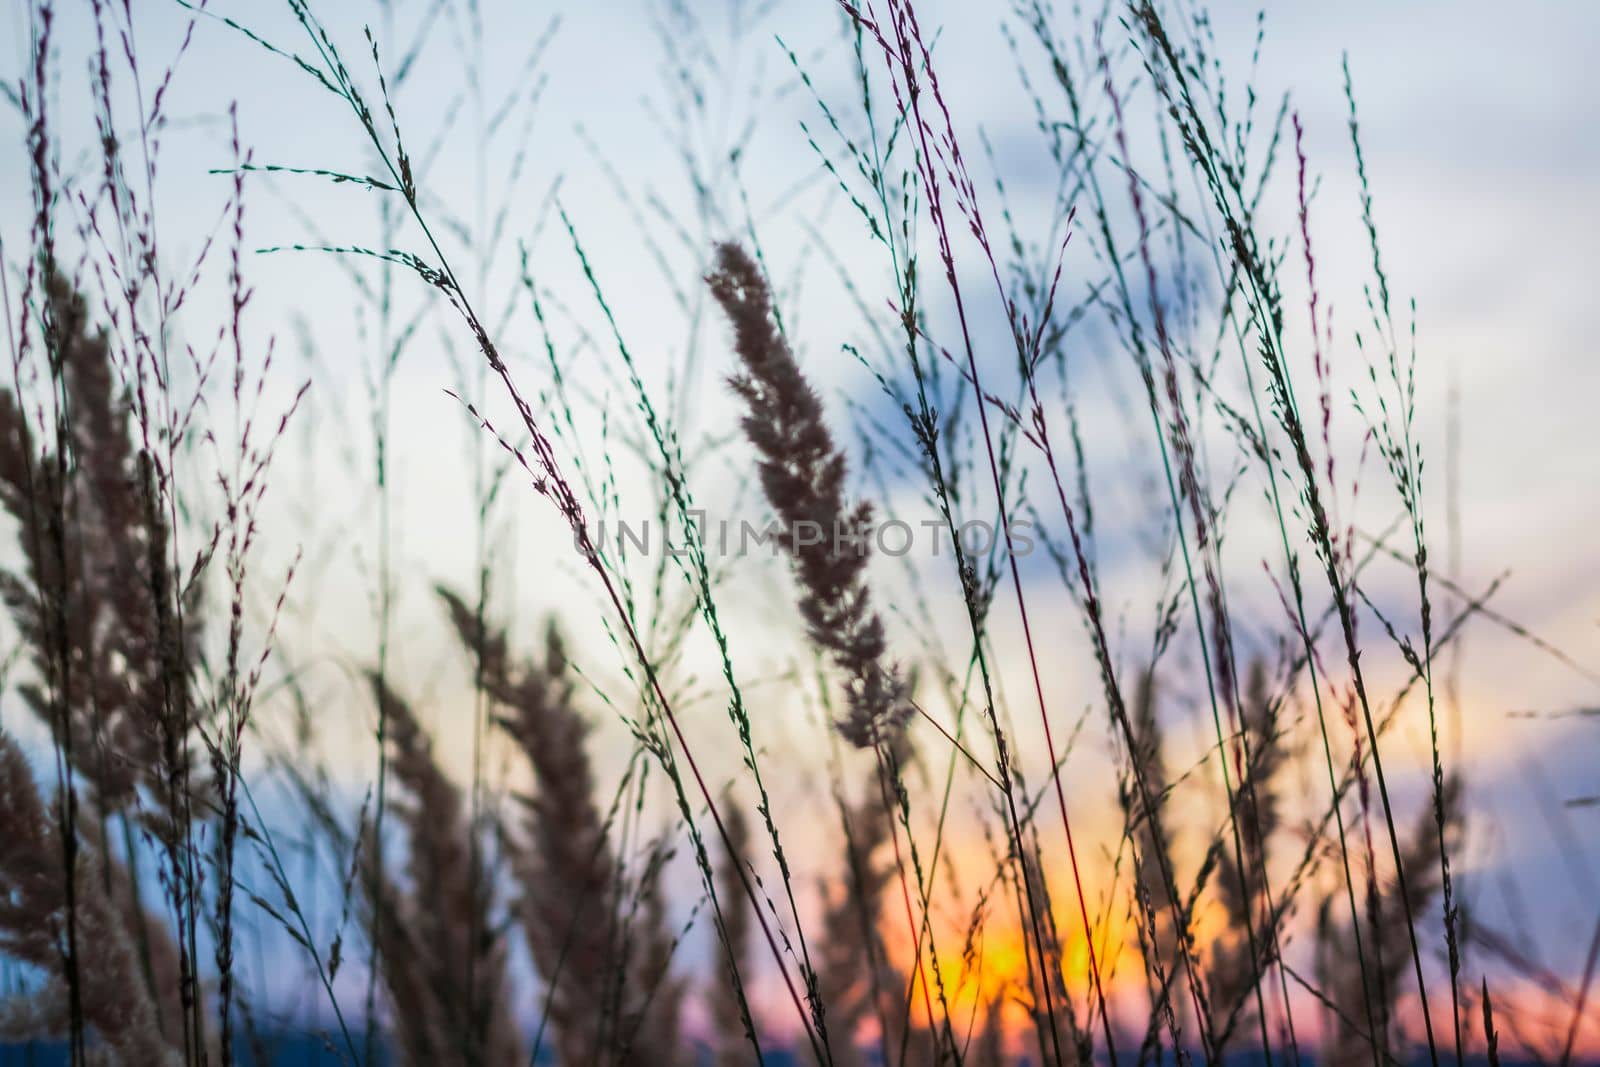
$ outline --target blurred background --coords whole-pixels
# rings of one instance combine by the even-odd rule
[[[1372,265],[1344,86],[1348,68],[1385,270],[1404,346],[1415,344],[1416,433],[1425,458],[1423,504],[1440,619],[1493,590],[1441,656],[1440,751],[1466,784],[1457,891],[1492,945],[1476,945],[1464,981],[1503,973],[1510,1014],[1541,1035],[1568,1018],[1539,999],[1553,982],[1585,988],[1600,885],[1600,458],[1594,427],[1600,81],[1591,58],[1600,12],[1592,3],[1470,3],[1220,4],[1204,18],[1236,112],[1254,115],[1251,153],[1277,167],[1254,222],[1283,256],[1290,335],[1309,343],[1291,120],[1302,125],[1342,513],[1361,552],[1402,515],[1356,403],[1370,398]],[[738,427],[730,337],[700,283],[718,239],[758,245],[797,354],[851,460],[851,491],[918,529],[938,516],[888,382],[909,380],[893,348],[895,276],[856,207],[845,139],[863,137],[857,41],[839,7],[823,1],[359,2],[315,6],[364,86],[372,84],[368,26],[435,231],[525,394],[606,504],[591,517],[662,528],[660,479],[617,337],[682,450],[695,502],[712,522],[768,519]],[[358,807],[376,780],[375,710],[363,672],[376,664],[414,701],[449,772],[519,790],[528,776],[479,725],[471,662],[453,642],[432,587],[478,593],[517,649],[539,648],[546,618],[559,617],[594,713],[590,749],[604,795],[632,758],[637,679],[563,520],[494,439],[522,445],[513,409],[442,292],[358,249],[432,252],[391,195],[314,175],[257,169],[246,176],[243,230],[251,349],[266,357],[263,410],[279,410],[310,383],[275,455],[249,604],[250,625],[264,633],[289,574],[257,726],[261,780],[272,780],[272,754],[322,766],[341,805]],[[1057,304],[1087,309],[1063,344],[1061,397],[1070,394],[1094,503],[1096,561],[1116,658],[1130,678],[1144,667],[1176,580],[1136,370],[1094,288],[1106,271],[1086,201],[1064,188],[1050,142],[1065,121],[1027,5],[929,2],[917,8],[979,199],[998,233],[1002,216],[1046,273],[1068,232]],[[346,107],[292,63],[224,22],[288,50],[308,47],[289,6],[217,1],[203,6],[135,2],[125,20],[147,73],[180,58],[166,93],[157,195],[163,261],[185,265],[227,234],[228,172],[244,154],[252,165],[371,174],[375,156]],[[838,868],[839,836],[824,798],[852,765],[828,726],[828,688],[796,614],[783,560],[712,552],[722,624],[805,898]],[[1072,740],[1062,774],[1091,898],[1111,893],[1120,834],[1118,742],[1105,721],[1093,652],[1057,561],[1043,546],[1020,563],[1057,746]],[[1232,457],[1222,418],[1199,428],[1209,477],[1230,488],[1221,554],[1240,655],[1278,663],[1293,640],[1279,582],[1283,558],[1262,478]],[[972,638],[950,555],[919,539],[904,558],[877,557],[871,572],[894,654],[936,695],[935,662],[964,665]],[[1159,684],[1177,829],[1210,827],[1220,793],[1196,641],[1179,633]],[[690,620],[665,653],[682,723],[714,787],[747,791],[716,643]],[[1160,176],[1183,145],[1152,133],[1159,107],[1117,7],[1060,3],[1047,14],[1074,49],[1100,44],[1126,96],[1133,163]],[[63,172],[90,180],[97,153],[91,4],[56,9],[58,146]],[[1009,577],[988,618],[996,677],[1019,768],[1036,787],[1050,775]],[[1012,340],[985,263],[958,233],[978,357],[1004,394],[1017,379]],[[1411,708],[1383,743],[1398,810],[1423,811],[1431,783],[1428,718]],[[18,278],[33,210],[25,151],[0,152],[0,231],[7,274]],[[653,618],[692,614],[694,592],[658,542],[626,563]],[[1156,241],[1164,283],[1202,304],[1219,289],[1205,234]],[[971,788],[951,803],[950,864],[969,891],[994,861]],[[1417,631],[1414,572],[1380,552],[1362,578],[1364,592],[1404,634]],[[228,325],[224,272],[204,274],[174,328],[181,343],[204,345]],[[1375,615],[1364,617],[1369,687],[1387,703],[1410,674]],[[930,345],[956,346],[955,323],[925,223],[919,233]],[[8,85],[32,63],[30,5],[13,0],[4,13]],[[937,796],[951,750],[921,722],[911,786]],[[1327,787],[1315,760],[1298,760],[1284,802],[1300,818],[1317,811]],[[685,854],[672,862],[675,920],[689,922],[697,873]],[[781,1031],[787,1009],[782,987],[758,966],[753,996]],[[1042,527],[1056,522],[1052,490],[1036,470],[1023,493]],[[683,949],[686,970],[712,966],[715,944],[697,927]],[[263,789],[268,819],[296,820],[293,792]],[[7,688],[0,722],[38,746]],[[991,499],[981,462],[967,482],[973,516]],[[1578,1051],[1600,1057],[1600,1021],[1590,1016]],[[1050,878],[1066,878],[1058,840],[1045,831]],[[869,42],[875,107],[893,107]],[[956,928],[972,905],[968,893],[941,905]],[[6,108],[8,144],[24,145],[25,120]],[[1235,357],[1224,362],[1218,388],[1242,388]],[[933,717],[953,725],[956,710],[927,696]],[[1196,204],[1201,190],[1181,174],[1173,189]],[[1344,653],[1331,635],[1322,654],[1337,671]],[[968,720],[968,743],[989,753],[980,724]],[[336,894],[337,869],[315,875]]]

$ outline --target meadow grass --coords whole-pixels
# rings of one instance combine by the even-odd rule
[[[1143,0],[1069,12],[1026,0],[997,15],[1050,180],[1019,188],[945,67],[938,31],[915,0],[820,5],[836,32],[807,54],[759,29],[771,10],[737,1],[721,14],[669,0],[652,9],[668,60],[657,104],[691,197],[681,206],[593,152],[575,165],[607,186],[633,238],[631,262],[605,259],[555,185],[534,195],[546,58],[560,27],[543,23],[503,96],[484,74],[492,26],[477,3],[378,4],[370,24],[334,5],[288,0],[278,15],[172,0],[182,27],[164,66],[146,70],[132,6],[90,0],[83,40],[60,41],[57,5],[29,0],[27,66],[7,95],[22,120],[29,199],[25,238],[0,245],[12,376],[0,393],[0,496],[11,541],[0,585],[9,622],[0,762],[0,1052],[125,1065],[291,1062],[312,1032],[326,1061],[354,1064],[663,1064],[1358,1063],[1573,1062],[1600,1038],[1590,1017],[1600,926],[1576,980],[1547,970],[1531,945],[1480,924],[1459,862],[1472,828],[1471,773],[1449,733],[1460,692],[1434,670],[1478,622],[1593,680],[1583,663],[1517,622],[1429,554],[1416,316],[1386,268],[1349,62],[1342,76],[1357,205],[1365,323],[1336,330],[1303,117],[1287,91],[1258,86],[1261,21],[1236,72],[1203,8]],[[257,160],[229,106],[218,219],[186,259],[167,254],[161,154],[188,52],[237,45],[327,105],[303,120],[349,139],[346,162]],[[306,372],[287,369],[251,312],[253,251],[324,265],[351,291],[361,418],[350,418],[310,323]],[[313,531],[279,547],[269,485],[286,464],[362,487],[354,530],[370,615],[320,664],[315,621],[327,560]],[[405,450],[465,425],[456,470],[471,536],[466,584],[419,572],[406,555]],[[810,173],[759,211],[740,159],[796,100]],[[506,593],[537,523],[563,552],[531,560],[589,597],[522,606]],[[759,514],[770,632],[751,632],[752,571],[705,519]],[[307,182],[352,188],[374,206],[370,241],[299,206]],[[398,411],[413,358],[447,355],[437,425],[413,426]],[[406,609],[413,600],[466,683],[424,685]],[[271,190],[302,229],[253,249],[245,209]],[[1427,781],[1406,784],[1393,739],[1403,721],[1426,729]],[[619,293],[650,272],[670,298],[642,329]],[[62,112],[64,55],[89,60],[87,116]],[[884,547],[891,521],[941,539],[931,565]],[[804,196],[822,205],[796,247],[767,238]],[[603,532],[629,516],[650,516],[670,552]],[[437,132],[407,123],[418,95],[444,107]],[[843,313],[803,316],[815,274]],[[330,459],[321,421],[366,437]],[[740,86],[734,61],[760,55],[777,67]],[[446,162],[471,176],[468,192],[432,178]],[[862,384],[834,404],[838,361]],[[1064,694],[1073,659],[1098,684]],[[1378,566],[1403,567],[1409,606]],[[362,773],[334,764],[355,737]]]

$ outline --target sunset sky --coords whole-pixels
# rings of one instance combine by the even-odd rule
[[[1347,398],[1366,373],[1354,343],[1370,269],[1347,127],[1340,58],[1348,53],[1385,265],[1398,302],[1415,301],[1427,521],[1436,573],[1477,594],[1502,581],[1489,606],[1575,661],[1570,665],[1492,620],[1477,618],[1458,647],[1459,710],[1448,713],[1444,750],[1468,779],[1468,844],[1456,867],[1483,922],[1536,943],[1540,960],[1568,983],[1579,980],[1600,894],[1600,447],[1596,444],[1600,134],[1600,4],[1353,0],[1338,4],[1267,3],[1258,85],[1262,124],[1288,90],[1318,188],[1311,212],[1324,298],[1334,309],[1335,447],[1347,472],[1361,453],[1360,420]],[[570,364],[585,462],[614,449],[621,518],[653,519],[649,474],[627,453],[638,412],[556,206],[569,218],[650,390],[678,390],[671,414],[688,453],[737,430],[727,334],[702,304],[707,238],[756,233],[787,303],[788,329],[861,473],[867,424],[902,418],[846,344],[871,352],[861,307],[882,320],[893,278],[807,139],[838,149],[815,99],[795,78],[791,49],[825,101],[853,104],[849,48],[832,0],[743,5],[645,0],[483,0],[479,106],[461,57],[477,55],[466,19],[441,16],[395,102],[414,157],[442,148],[421,182],[449,234],[504,225],[492,263],[462,260],[529,396],[542,399],[551,377],[518,281],[520,244]],[[376,322],[350,277],[378,277],[370,262],[311,252],[248,256],[251,334],[260,352],[275,342],[268,400],[280,404],[309,376],[313,387],[273,471],[261,599],[300,551],[279,647],[344,714],[323,718],[327,762],[356,798],[372,776],[368,718],[355,672],[375,655],[371,433]],[[441,748],[457,769],[470,765],[469,681],[430,592],[433,582],[470,586],[478,547],[473,455],[499,456],[446,388],[480,405],[509,437],[511,408],[481,377],[460,324],[435,306],[397,363],[391,387],[397,676],[433,714]],[[371,164],[351,116],[290,64],[203,17],[174,80],[161,162],[164,256],[187,263],[217,222],[230,164],[228,105],[252,162],[363,173]],[[830,744],[784,568],[767,559],[732,560],[721,606],[747,699],[762,698],[755,740],[772,759],[778,811],[793,811],[794,850],[825,872],[838,843],[826,797]],[[995,172],[1024,226],[1046,218],[1055,177],[1006,36],[1020,25],[1007,4],[935,0],[918,5],[986,210],[999,211]],[[1130,676],[1149,647],[1151,606],[1162,590],[1150,553],[1149,492],[1138,457],[1148,426],[1127,426],[1116,396],[1136,382],[1125,358],[1095,353],[1110,335],[1090,328],[1078,338],[1086,381],[1079,408],[1102,513],[1102,575],[1120,657]],[[513,474],[494,510],[492,604],[521,648],[534,648],[540,618],[557,613],[573,634],[578,664],[617,703],[633,699],[599,601],[551,507]],[[1077,611],[1042,551],[1022,567],[1058,741],[1089,711],[1064,774],[1075,825],[1096,861],[1090,896],[1105,892],[1122,819],[1097,677]],[[379,244],[378,193],[279,173],[248,180],[245,247]],[[893,641],[910,662],[936,641],[956,666],[966,662],[965,617],[949,558],[919,550],[910,559],[874,563]],[[1243,645],[1268,656],[1287,630],[1268,568],[1283,567],[1255,474],[1231,512],[1225,556]],[[700,633],[676,669],[688,728],[720,782],[740,774],[713,645]],[[1003,584],[991,620],[1016,748],[1034,786],[1048,774],[1014,598]],[[431,4],[404,3],[388,27],[370,4],[314,4],[353,62],[365,58],[364,18],[394,64]],[[692,490],[711,515],[761,520],[766,512],[738,450],[720,449],[695,469]],[[1407,826],[1427,794],[1427,721],[1414,707],[1384,745]],[[0,228],[7,271],[15,271],[29,223],[24,152],[0,152]],[[1204,756],[1211,724],[1201,697],[1177,682],[1166,706],[1175,773]],[[891,462],[853,486],[911,523],[933,516],[923,486]],[[188,16],[177,4],[136,4],[141,60],[158,69],[173,54]],[[953,850],[968,890],[990,870],[975,786],[966,782]],[[93,24],[70,3],[56,33],[66,55],[63,114],[88,114],[79,72]],[[1257,30],[1254,6],[1217,3],[1215,35],[1241,88]],[[216,0],[209,6],[283,45],[302,43],[281,4]],[[977,258],[969,260],[980,341],[1002,363],[1010,339]],[[1369,593],[1414,629],[1414,583],[1403,566],[1375,564]],[[1351,519],[1376,534],[1398,511],[1372,456]],[[1367,624],[1374,691],[1389,699],[1405,666],[1374,620]],[[0,24],[8,82],[28,63],[25,5],[9,3]],[[628,755],[628,736],[596,697],[598,762],[613,777]],[[710,101],[683,144],[671,111],[685,69]],[[1209,826],[1215,773],[1175,795],[1180,826]],[[1077,239],[1067,249],[1062,292],[1077,301],[1100,269]],[[471,130],[517,91],[506,138],[479,158]],[[1298,239],[1287,168],[1265,210],[1269,232]],[[403,323],[427,298],[415,278],[397,276],[393,300]],[[1327,783],[1297,770],[1295,812],[1309,813]],[[219,326],[201,291],[186,331],[207,340]],[[937,788],[949,750],[928,735],[927,788]],[[718,179],[702,201],[685,175],[686,157]],[[735,165],[725,155],[749,122],[753,132]],[[1018,47],[1034,78],[1044,69],[1023,35]],[[1435,586],[1438,610],[1452,616],[1462,601]],[[91,146],[92,127],[69,123],[78,151]],[[4,135],[21,144],[22,122],[8,107]],[[1288,291],[1291,314],[1304,316],[1303,291]],[[1196,660],[1185,652],[1174,668],[1190,679]],[[524,64],[548,32],[531,79]],[[691,23],[718,52],[702,56]],[[837,263],[862,290],[847,293]],[[1586,1034],[1600,1054],[1600,1020]]]

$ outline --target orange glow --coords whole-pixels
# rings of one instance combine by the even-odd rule
[[[1027,1007],[1033,997],[1032,967],[1035,954],[1032,935],[1019,923],[1014,896],[996,890],[991,896],[985,919],[966,952],[970,911],[960,924],[935,925],[940,967],[951,1023],[959,1042],[994,1018],[1002,1025],[1006,1045],[1015,1051],[1035,1039]],[[1126,901],[1128,890],[1126,872],[1119,884],[1086,887],[1092,900],[1101,902],[1090,908],[1102,985],[1116,1020],[1119,1006],[1138,1005],[1135,1014],[1144,1012],[1148,996],[1137,923],[1143,921],[1124,904],[1108,913],[1104,900]],[[1559,1060],[1573,1017],[1571,1004],[1532,984],[1509,984],[1492,992],[1502,1050],[1529,1047],[1552,1060]],[[1088,948],[1069,870],[1060,864],[1049,875],[1054,924],[1061,946],[1063,979],[1081,1024],[1087,1019],[1094,993]],[[1191,918],[1190,933],[1201,959],[1243,934],[1233,929],[1223,906],[1203,895]],[[1301,1040],[1320,1041],[1328,1021],[1318,1000],[1291,981],[1291,1009]],[[913,947],[903,911],[897,907],[885,910],[884,939],[901,974],[911,974],[914,968]],[[1600,1014],[1592,1012],[1578,1024],[1573,1040],[1574,1063],[1600,1060]],[[1475,989],[1463,988],[1462,1011],[1471,1024],[1468,1047],[1481,1047],[1481,1003]],[[1419,1041],[1423,1026],[1416,1001],[1401,1002],[1396,1019],[1408,1036]],[[1429,983],[1436,1030],[1451,1014],[1450,996]],[[912,1018],[923,1028],[938,1021],[928,1019],[920,982],[912,993]],[[993,861],[975,849],[955,849],[974,871]],[[1275,991],[1267,997],[1270,1017],[1281,1017],[1283,1005]],[[924,974],[934,981],[931,959],[924,955]],[[1440,1033],[1448,1040],[1448,1021]]]

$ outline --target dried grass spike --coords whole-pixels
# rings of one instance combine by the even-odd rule
[[[790,555],[800,591],[800,610],[811,640],[829,653],[846,678],[848,713],[837,725],[842,735],[858,748],[892,742],[902,731],[910,713],[907,688],[894,667],[885,665],[886,640],[881,617],[872,609],[865,574],[869,553],[872,511],[865,502],[849,507],[845,501],[846,460],[827,427],[820,400],[801,371],[775,320],[770,290],[756,262],[737,244],[723,243],[716,248],[717,267],[706,280],[733,327],[735,350],[744,368],[728,382],[749,408],[741,425],[758,454],[761,485],[780,522],[779,541]]]

